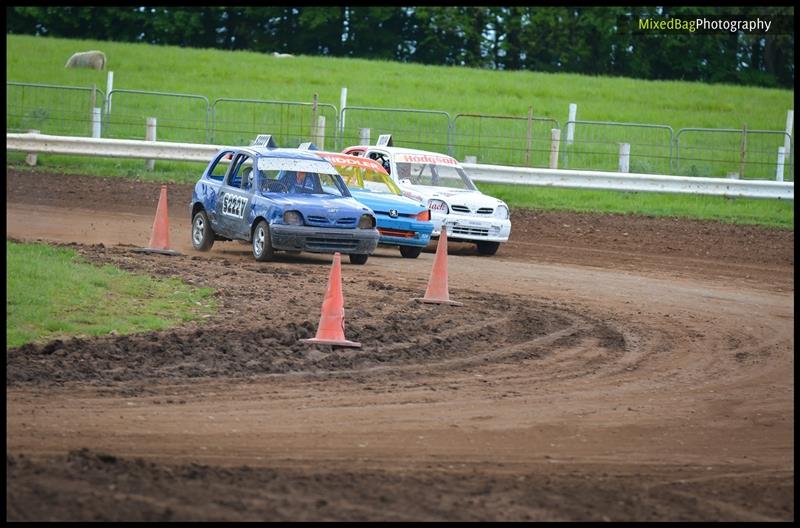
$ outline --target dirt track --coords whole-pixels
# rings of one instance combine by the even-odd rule
[[[347,338],[363,343],[359,350],[313,348],[296,342],[315,333],[331,256],[304,254],[256,264],[245,245],[218,242],[209,254],[194,253],[188,241],[190,186],[170,186],[171,236],[180,257],[135,254],[128,249],[148,242],[159,185],[70,176],[21,174],[7,172],[7,237],[70,244],[89,260],[217,288],[220,310],[210,319],[155,334],[67,340],[21,347],[7,351],[7,520],[793,520],[794,242],[793,232],[684,220],[512,211],[512,239],[493,257],[477,257],[471,245],[451,243],[449,263],[450,297],[465,303],[462,308],[422,305],[410,300],[424,292],[433,258],[432,248],[415,260],[401,259],[396,249],[380,248],[365,266],[342,265]]]

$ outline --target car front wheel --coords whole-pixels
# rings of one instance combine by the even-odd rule
[[[204,210],[199,210],[194,216],[192,223],[192,244],[194,249],[201,251],[206,251],[210,250],[214,243],[214,234],[212,230],[206,213]]]
[[[268,223],[264,220],[260,220],[257,224],[254,230],[252,240],[252,248],[255,259],[260,262],[272,260],[274,253],[271,243]]]
[[[422,250],[422,247],[403,246],[399,246],[400,252],[403,258],[408,258],[412,258],[410,259],[417,258],[420,254]]]
[[[366,263],[369,255],[365,254],[349,254],[349,258],[351,263],[353,264],[362,265]]]
[[[479,254],[486,255],[494,255],[497,251],[499,247],[500,243],[498,242],[491,242],[485,241],[487,242],[477,242],[477,249]]]

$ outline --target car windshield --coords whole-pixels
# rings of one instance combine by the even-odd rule
[[[355,190],[398,195],[402,195],[401,191],[388,175],[369,168],[354,166],[342,166],[334,164],[350,190]]]
[[[289,170],[259,170],[261,192],[267,193],[272,192],[294,194],[304,194],[327,195],[342,197],[350,196],[346,186],[338,174],[329,174]]]
[[[464,170],[458,166],[429,163],[401,162],[396,163],[398,180],[408,180],[411,184],[420,185],[442,187],[446,187],[465,190],[478,190]]]

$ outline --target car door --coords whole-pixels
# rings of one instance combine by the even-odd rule
[[[220,190],[216,205],[216,213],[219,225],[218,232],[224,236],[234,239],[248,239],[250,227],[248,219],[249,212],[252,208],[255,184],[254,161],[252,157],[244,153],[240,153],[236,156]]]
[[[219,220],[217,212],[217,205],[219,192],[224,182],[228,171],[230,170],[235,151],[227,150],[222,152],[211,162],[199,184],[195,189],[198,199],[202,204],[208,216],[212,228],[215,232],[219,232]]]

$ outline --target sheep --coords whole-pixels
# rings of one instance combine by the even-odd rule
[[[94,69],[101,70],[105,68],[106,62],[106,55],[101,51],[92,50],[94,51],[80,52],[76,53],[71,56],[65,65],[66,68],[75,67],[93,68]]]

